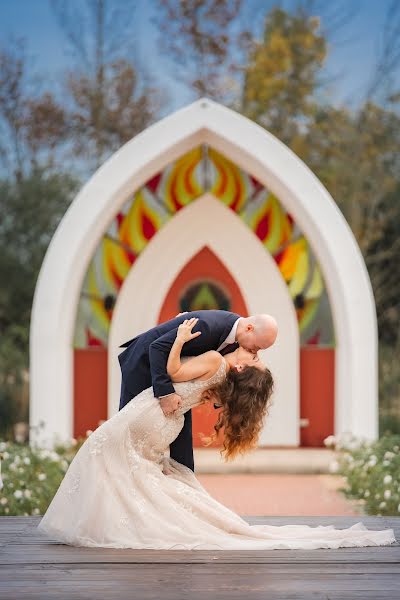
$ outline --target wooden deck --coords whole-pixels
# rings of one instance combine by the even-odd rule
[[[400,596],[400,543],[380,547],[325,549],[308,551],[294,550],[250,551],[148,551],[75,548],[46,540],[34,530],[41,517],[0,517],[0,599],[5,600],[55,600],[59,599],[112,600],[132,599],[139,600],[161,599],[165,600],[198,599],[206,600],[235,599],[257,600],[292,599],[334,600],[381,599],[399,600]],[[348,527],[360,520],[370,529],[394,528],[396,540],[400,540],[400,517],[247,517],[248,522],[278,525],[293,523],[312,525],[334,525],[340,528]]]

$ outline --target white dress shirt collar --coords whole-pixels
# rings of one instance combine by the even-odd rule
[[[236,333],[239,321],[240,321],[241,317],[239,317],[235,322],[230,332],[224,342],[218,347],[217,351],[219,351],[228,345],[232,344],[236,342]]]

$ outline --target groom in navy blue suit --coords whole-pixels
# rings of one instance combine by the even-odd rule
[[[266,348],[274,342],[276,334],[276,324],[273,318],[268,315],[246,318],[242,318],[238,314],[221,310],[200,310],[182,314],[143,333],[121,345],[125,349],[118,357],[122,373],[121,394],[119,411],[134,397],[147,388],[153,386],[154,396],[160,399],[164,397],[171,400],[171,407],[179,398],[176,393],[166,368],[169,354],[176,337],[178,327],[184,320],[194,317],[199,319],[192,332],[200,331],[201,335],[191,340],[183,346],[182,355],[196,356],[210,350],[216,350],[224,354],[234,351],[239,345],[236,338],[239,321],[243,330],[241,345],[254,352],[261,348]],[[192,415],[190,410],[184,414],[185,419],[183,428],[178,436],[170,446],[170,454],[172,458],[194,471],[192,435]],[[260,323],[257,327],[257,318]]]
[[[197,317],[199,320],[192,332],[201,331],[201,335],[193,339],[184,345],[182,355],[196,356],[210,350],[217,350],[225,341],[240,315],[230,312],[219,310],[201,310],[180,315],[145,332],[121,345],[125,349],[118,357],[122,374],[121,394],[119,411],[135,396],[148,387],[153,386],[154,395],[159,398],[175,393],[174,387],[166,369],[169,353],[176,337],[178,326],[186,319]],[[185,413],[184,426],[176,439],[170,446],[170,456],[194,471],[192,436],[192,415],[190,410]],[[238,342],[225,346],[221,353],[231,352],[238,347]]]

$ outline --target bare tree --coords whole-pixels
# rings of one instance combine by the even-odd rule
[[[160,30],[160,46],[179,66],[181,77],[195,93],[197,97],[207,96],[214,99],[221,100],[230,95],[235,84],[233,77],[240,53],[250,36],[248,31],[242,28],[238,18],[243,4],[243,0],[158,0],[158,13],[155,20]]]
[[[24,166],[23,125],[26,118],[26,97],[27,75],[26,63],[27,59],[25,41],[20,39],[14,41],[7,49],[0,50],[0,111],[2,131],[1,150],[1,156],[7,167],[15,172],[16,178],[21,178]]]
[[[399,89],[392,90],[395,79],[395,74],[399,72],[400,66],[400,3],[396,0],[392,0],[386,13],[384,24],[380,37],[380,46],[377,53],[377,58],[376,67],[372,75],[367,89],[366,96],[368,100],[378,97],[381,103],[392,100],[398,95]]]
[[[55,148],[62,140],[66,130],[66,123],[64,111],[51,92],[45,90],[38,93],[34,90],[33,78],[30,74],[30,58],[27,53],[26,44],[23,39],[9,41],[6,47],[0,49],[0,130],[2,134],[0,144],[0,155],[3,164],[9,173],[13,173],[17,181],[21,180],[29,168],[46,167],[56,166],[56,155]]]
[[[138,62],[135,58],[133,18],[135,5],[132,0],[114,3],[109,0],[87,0],[79,3],[63,0],[52,0],[52,4],[59,23],[66,37],[74,62],[74,67],[66,74],[66,88],[70,104],[70,130],[73,141],[74,151],[85,157],[96,168],[117,148],[149,124],[158,110],[158,96],[156,90],[149,87],[139,75]]]

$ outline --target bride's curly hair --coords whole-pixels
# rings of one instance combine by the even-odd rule
[[[227,461],[256,447],[263,424],[264,417],[268,414],[268,410],[272,403],[271,396],[274,386],[273,378],[269,369],[261,370],[253,366],[247,366],[241,372],[231,369],[227,372],[226,378],[220,383],[206,391],[203,399],[210,398],[222,406],[217,422],[214,426],[215,433],[209,438],[203,437],[203,443],[208,447],[217,437],[221,428],[225,428],[222,453]]]

